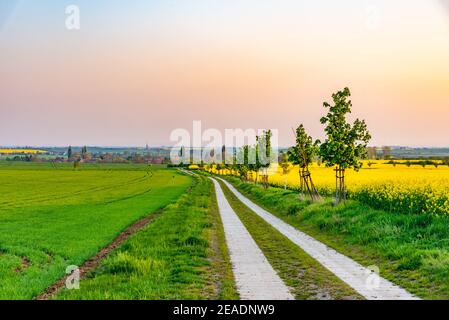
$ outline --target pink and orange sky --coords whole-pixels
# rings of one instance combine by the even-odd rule
[[[327,0],[306,1],[292,0],[138,0],[129,1],[109,0],[80,1],[26,0],[2,0],[0,7],[0,145],[114,145],[169,145],[170,132],[177,128],[191,128],[193,120],[201,120],[205,128],[271,128],[279,130],[281,146],[293,143],[291,128],[303,122],[313,136],[321,139],[324,131],[318,119],[325,112],[321,102],[330,99],[331,93],[346,86],[350,87],[353,94],[353,115],[366,119],[373,136],[372,145],[449,146],[449,0],[345,0],[341,1]],[[70,4],[80,5],[81,29],[69,31],[65,27],[65,7]]]

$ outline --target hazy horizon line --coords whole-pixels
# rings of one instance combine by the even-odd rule
[[[37,148],[68,148],[69,146],[73,148],[80,148],[85,146],[89,148],[109,148],[116,149],[127,148],[146,149],[145,145],[141,146],[133,145],[95,145],[83,144],[81,145],[0,145],[0,149],[8,149],[6,148],[14,149]],[[393,145],[370,145],[367,147],[375,147],[380,148],[384,147],[401,148],[424,149],[449,149],[449,145],[445,146],[419,145]],[[177,146],[163,145],[148,145],[148,148],[174,148]],[[279,146],[278,149],[287,149],[293,146]],[[193,146],[188,148],[204,148],[207,146]],[[237,148],[244,147],[242,146],[237,146]],[[220,146],[214,146],[218,148],[222,146]]]

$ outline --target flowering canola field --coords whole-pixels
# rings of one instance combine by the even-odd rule
[[[406,213],[429,213],[437,215],[444,215],[449,214],[449,167],[441,165],[437,168],[433,166],[424,167],[415,165],[408,167],[403,164],[394,166],[383,161],[375,161],[369,168],[366,161],[363,167],[358,173],[351,170],[347,171],[346,180],[349,197],[380,208],[392,211]],[[335,173],[332,168],[327,168],[322,165],[314,164],[311,168],[311,173],[315,184],[323,194],[332,195],[335,188]],[[287,176],[287,184],[295,189],[299,184],[298,168],[294,168]],[[272,168],[269,180],[272,184],[283,185],[284,178],[280,171]]]
[[[29,149],[0,149],[0,154],[36,154],[43,153],[47,152],[45,150]]]
[[[348,192],[348,197],[384,210],[402,213],[428,213],[436,215],[449,215],[449,167],[445,165],[423,167],[418,165],[408,167],[404,164],[391,165],[384,160],[377,161],[371,161],[371,167],[368,166],[368,161],[364,161],[362,169],[358,172],[349,169],[346,174],[346,181]],[[323,195],[332,196],[335,191],[335,173],[333,169],[314,163],[310,169],[315,185]],[[269,184],[284,186],[284,177],[281,170],[274,164],[269,171]],[[294,189],[299,187],[298,167],[294,167],[286,177],[288,187]]]

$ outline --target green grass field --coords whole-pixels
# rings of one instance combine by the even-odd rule
[[[174,202],[192,185],[192,178],[161,167],[149,167],[142,165],[84,165],[75,171],[71,165],[57,165],[56,169],[53,165],[43,163],[31,164],[26,163],[0,162],[0,247],[0,299],[31,299],[63,276],[68,265],[80,265],[99,250],[108,244],[133,222]]]
[[[156,220],[130,238],[120,247],[106,258],[95,272],[81,282],[80,290],[71,290],[65,289],[55,298],[60,299],[148,299],[152,300],[167,299],[238,299],[235,287],[221,223],[211,182],[199,177],[194,187],[176,203],[168,206]]]
[[[162,213],[142,229],[133,235],[107,256],[81,282],[81,290],[61,290],[53,299],[238,299],[231,265],[212,183],[202,175],[194,177],[161,166],[84,164],[76,170],[69,164],[0,162],[0,286],[0,299],[34,299],[65,275],[66,267],[70,265],[80,266],[108,245],[133,223],[156,212]],[[375,265],[379,267],[382,276],[424,299],[449,299],[449,293],[449,222],[448,218],[429,215],[397,214],[374,209],[355,201],[350,201],[345,205],[334,206],[330,198],[318,203],[300,201],[296,192],[271,187],[267,190],[251,183],[242,183],[238,178],[226,178],[250,198],[285,221],[366,266]],[[276,271],[291,289],[297,299],[357,299],[361,297],[246,207],[224,187],[227,199]]]
[[[266,209],[285,221],[333,248],[367,266],[375,265],[379,267],[381,275],[424,299],[449,299],[449,219],[445,217],[435,217],[431,215],[413,214],[395,214],[375,209],[355,201],[350,201],[345,205],[334,206],[331,199],[326,199],[320,203],[311,203],[307,201],[299,201],[297,192],[272,187],[265,191],[262,186],[242,182],[238,179],[233,177],[225,178],[248,197]]]

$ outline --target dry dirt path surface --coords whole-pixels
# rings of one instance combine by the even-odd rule
[[[341,254],[318,241],[281,220],[254,203],[244,196],[225,180],[218,178],[235,194],[238,199],[263,219],[301,248],[312,257],[346,283],[367,299],[372,300],[413,300],[420,299],[406,291],[406,290],[375,274],[369,269],[364,267],[353,260]]]
[[[218,182],[212,178],[215,188],[218,205],[224,228],[226,241],[228,246],[237,288],[242,300],[294,300],[293,296],[289,291],[287,287],[267,260],[258,246],[229,204]]]

